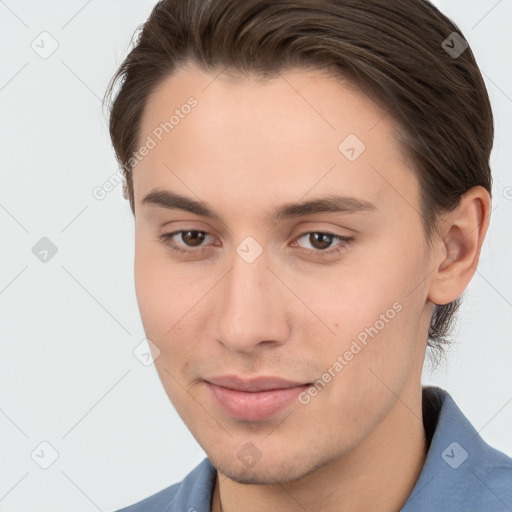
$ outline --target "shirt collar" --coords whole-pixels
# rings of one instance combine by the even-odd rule
[[[423,390],[423,416],[427,440],[432,437],[423,469],[413,490],[401,512],[417,512],[429,510],[458,511],[462,510],[501,511],[512,511],[512,459],[487,444],[482,438],[446,391],[436,386],[425,386]]]

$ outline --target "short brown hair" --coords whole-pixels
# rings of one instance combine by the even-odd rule
[[[494,136],[493,115],[485,84],[470,47],[466,47],[460,28],[426,0],[160,0],[137,35],[136,43],[113,77],[105,98],[112,99],[114,88],[120,85],[110,109],[110,133],[117,160],[123,168],[131,209],[135,214],[131,168],[126,164],[137,148],[141,117],[148,97],[158,84],[169,76],[181,65],[192,63],[212,73],[222,68],[230,75],[250,75],[264,79],[278,76],[280,71],[293,68],[334,70],[383,108],[396,120],[400,129],[397,137],[405,156],[419,179],[421,190],[421,213],[426,239],[430,245],[440,215],[456,208],[464,194],[472,187],[480,185],[491,194],[492,182],[489,162]],[[461,297],[447,304],[435,306],[428,334],[428,346],[437,349],[440,354],[448,339],[460,301]],[[458,55],[449,49],[458,47],[463,51]]]

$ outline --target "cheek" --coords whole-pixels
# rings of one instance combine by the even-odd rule
[[[165,247],[143,240],[136,242],[134,268],[135,288],[140,314],[146,335],[150,339],[158,346],[163,354],[171,350],[180,356],[191,351],[194,345],[190,343],[191,339],[199,341],[199,333],[205,325],[199,317],[206,293],[215,285],[216,273],[190,265],[181,265],[173,261],[166,253]]]
[[[425,271],[421,240],[410,237],[410,249],[399,248],[390,242],[375,245],[372,254],[359,257],[356,265],[347,265],[332,273],[328,279],[306,279],[304,286],[308,292],[304,301],[333,329],[331,333],[318,322],[311,324],[310,336],[314,338],[314,330],[321,328],[325,330],[322,360],[326,370],[336,362],[338,356],[344,356],[346,367],[363,369],[363,373],[343,372],[352,375],[351,379],[371,379],[373,375],[368,375],[368,368],[373,368],[387,379],[393,373],[399,380],[409,368],[421,334],[422,311],[425,305],[424,289],[418,285],[424,277]]]
[[[342,284],[332,287],[332,293],[329,297],[330,309],[322,311],[327,323],[335,326],[335,336],[328,332],[318,344],[314,353],[316,365],[322,373],[317,384],[319,398],[311,401],[311,418],[327,410],[332,418],[331,422],[346,428],[357,426],[356,430],[363,430],[375,424],[389,408],[408,380],[415,356],[415,350],[418,346],[416,337],[419,317],[418,308],[405,297],[409,290],[405,286],[398,290],[391,276],[367,275],[353,276]],[[370,277],[374,278],[373,287],[365,286]],[[342,435],[342,431],[335,430],[334,436]],[[311,336],[315,330],[315,326],[311,325]],[[340,437],[339,443],[347,441]]]
[[[178,310],[177,305],[179,296],[182,302],[184,289],[176,290],[176,284],[175,269],[171,268],[168,261],[162,255],[162,247],[143,239],[136,240],[134,266],[135,289],[141,317],[147,336],[151,339],[152,335],[155,339],[162,338],[165,333],[172,327],[177,320]]]
[[[190,302],[186,296],[187,288],[179,285],[180,280],[176,278],[176,268],[172,268],[164,258],[154,256],[155,249],[144,243],[136,244],[134,267],[136,294],[141,318],[146,336],[158,349],[158,356],[154,361],[155,367],[170,399],[177,409],[185,398],[180,395],[180,387],[175,379],[183,372],[177,368],[182,369],[192,357],[193,344],[189,342],[193,335],[187,322],[189,319],[184,308],[188,306]]]
[[[328,275],[328,279],[312,279],[306,276],[302,287],[308,292],[304,296],[304,301],[335,333],[337,337],[332,339],[339,345],[352,338],[377,323],[379,331],[395,322],[397,310],[401,308],[404,304],[405,295],[403,291],[404,285],[397,280],[407,278],[402,275],[396,275],[392,269],[388,268],[386,272],[378,271],[371,269],[364,270],[348,268]],[[330,333],[325,327],[326,339]],[[316,328],[322,327],[318,321]]]

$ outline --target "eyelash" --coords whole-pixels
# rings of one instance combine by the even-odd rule
[[[323,256],[331,256],[340,252],[345,249],[354,239],[353,237],[347,237],[328,232],[320,231],[308,231],[299,235],[296,240],[300,239],[306,235],[313,234],[319,234],[331,236],[341,242],[332,248],[321,250],[308,249],[299,246],[300,249],[309,253],[314,253]],[[179,234],[188,232],[209,234],[207,232],[199,230],[179,230],[171,233],[164,233],[158,237],[160,243],[163,243],[166,247],[179,254],[196,254],[201,253],[208,248],[206,247],[201,247],[198,249],[184,249],[170,243],[172,237]]]

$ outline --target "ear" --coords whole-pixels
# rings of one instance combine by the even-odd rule
[[[482,245],[490,222],[491,200],[489,192],[481,186],[475,186],[465,193],[456,209],[442,216],[440,223],[439,236],[435,243],[431,261],[435,268],[430,281],[428,299],[435,304],[441,305],[449,303],[459,297],[465,290],[472,278],[477,268]]]

